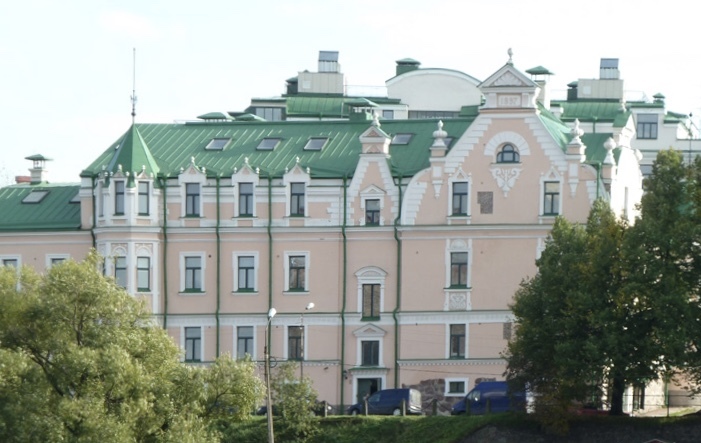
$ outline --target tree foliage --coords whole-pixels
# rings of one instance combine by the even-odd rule
[[[226,412],[233,420],[247,417],[262,392],[252,364],[221,359],[210,368],[194,368],[180,364],[180,351],[163,329],[152,324],[151,317],[142,304],[99,272],[100,259],[94,252],[82,263],[70,261],[54,266],[44,276],[24,267],[19,274],[14,268],[0,268],[0,442],[44,441],[132,441],[145,442],[190,441],[205,442],[218,440],[213,421]]]
[[[646,192],[641,203],[641,215],[630,227],[625,220],[617,219],[604,201],[595,202],[585,226],[570,223],[562,219],[557,220],[541,257],[537,260],[538,274],[520,285],[512,307],[516,320],[516,333],[505,354],[508,361],[507,378],[527,384],[556,409],[565,409],[575,401],[597,403],[606,389],[613,414],[622,413],[624,389],[629,385],[642,386],[675,370],[687,370],[701,381],[701,360],[698,355],[701,327],[698,298],[701,275],[701,263],[698,259],[701,246],[701,171],[699,159],[693,166],[685,165],[680,154],[672,150],[659,153],[651,178],[646,179]]]
[[[314,414],[314,409],[317,399],[317,393],[313,387],[310,378],[298,376],[298,365],[293,362],[283,362],[272,372],[271,381],[271,391],[273,403],[281,413],[280,425],[278,431],[284,437],[284,441],[305,441],[319,432],[319,424]]]

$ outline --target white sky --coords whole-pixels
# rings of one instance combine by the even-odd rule
[[[250,104],[250,98],[284,94],[285,80],[304,70],[316,71],[319,50],[339,51],[339,63],[349,85],[381,86],[395,74],[395,60],[409,57],[420,61],[423,68],[434,67],[460,70],[482,81],[508,61],[507,48],[513,48],[515,67],[523,71],[541,64],[556,74],[550,79],[557,98],[564,98],[565,85],[580,78],[598,78],[600,58],[617,58],[626,90],[653,95],[661,91],[667,98],[668,110],[701,116],[700,33],[701,3],[685,2],[590,0],[295,0],[203,0],[198,2],[179,0],[27,0],[3,2],[0,14],[0,185],[14,181],[14,175],[27,175],[31,163],[23,158],[38,153],[55,160],[47,164],[50,182],[79,181],[79,172],[127,130],[131,124],[132,52],[136,47],[137,122],[147,123],[189,119],[211,111],[241,111]]]

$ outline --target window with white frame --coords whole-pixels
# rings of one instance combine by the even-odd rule
[[[257,279],[258,257],[257,252],[238,252],[234,254],[234,287],[236,292],[255,292],[257,289]]]
[[[290,216],[305,216],[305,193],[306,183],[290,183]]]
[[[458,397],[462,397],[467,394],[468,378],[445,378],[445,389],[444,396],[449,397],[453,396]]]
[[[150,186],[149,182],[144,181],[140,181],[138,184],[138,214],[143,216],[145,215],[149,215],[149,200]]]
[[[285,285],[286,291],[293,292],[304,292],[308,291],[309,277],[308,273],[310,264],[308,252],[285,252]]]
[[[236,345],[236,353],[237,359],[244,359],[247,355],[253,357],[254,355],[254,330],[253,326],[238,326],[236,329],[237,338]]]
[[[125,211],[125,182],[122,180],[118,180],[114,182],[115,186],[115,198],[114,215],[124,215]]]
[[[2,266],[8,267],[12,267],[17,269],[19,266],[19,259],[17,258],[4,258],[4,257],[0,259],[0,264],[2,264]]]
[[[249,182],[241,182],[238,186],[239,193],[238,194],[238,205],[239,211],[238,215],[241,217],[252,217],[254,214],[254,184]]]
[[[118,256],[114,258],[114,277],[117,284],[123,288],[127,288],[127,258],[124,256]]]
[[[496,159],[497,163],[520,163],[520,154],[512,144],[508,144],[503,145],[497,154]]]
[[[358,311],[361,315],[361,320],[366,321],[379,320],[383,307],[385,280],[387,273],[379,267],[369,266],[361,269],[355,273],[358,285],[357,288],[358,293],[357,300]]]
[[[468,254],[467,252],[451,252],[450,256],[451,260],[451,272],[450,287],[467,287]]]
[[[553,181],[547,181],[543,183],[543,215],[558,215],[560,210],[560,183]]]
[[[143,256],[139,256],[137,259],[137,292],[150,292],[151,288],[151,278],[150,257]]]
[[[181,265],[181,292],[188,292],[195,293],[204,292],[204,254],[200,253],[181,253],[180,263]]]
[[[62,263],[70,258],[70,255],[66,254],[48,254],[46,257],[46,268],[49,269],[54,266]]]
[[[466,324],[449,324],[449,358],[454,359],[461,359],[466,357]]]
[[[376,320],[380,318],[381,292],[381,285],[377,283],[362,284],[362,320]]]
[[[184,327],[184,337],[185,359],[186,362],[202,362],[202,327]]]
[[[637,114],[637,139],[657,139],[658,135],[658,114]]]
[[[468,215],[468,182],[464,181],[457,181],[452,183],[452,215],[464,216]]]
[[[200,183],[185,183],[185,217],[200,217]]]
[[[379,199],[365,199],[365,225],[380,225],[380,211],[381,207]]]
[[[288,360],[303,360],[304,331],[303,327],[298,325],[288,326]]]
[[[361,340],[361,366],[379,366],[380,358],[380,340],[374,339],[367,339],[365,340]]]

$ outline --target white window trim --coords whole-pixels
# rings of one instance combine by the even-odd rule
[[[155,206],[154,203],[154,188],[155,188],[153,180],[145,179],[138,179],[135,185],[134,190],[136,198],[135,199],[135,207],[136,205],[135,213],[137,217],[144,218],[153,218],[153,214]],[[147,204],[147,214],[140,214],[139,210],[141,195],[139,191],[139,187],[140,183],[145,183],[148,185]]]
[[[285,295],[308,294],[310,281],[310,251],[286,251],[284,254],[284,289],[283,294]],[[305,256],[305,274],[304,289],[303,291],[295,290],[290,291],[289,270],[290,270],[289,261],[291,256]]]
[[[128,204],[129,200],[127,196],[129,190],[127,187],[127,178],[120,175],[119,178],[115,176],[112,180],[110,184],[110,191],[111,210],[109,214],[113,217],[118,219],[125,218],[129,215],[129,206]],[[123,200],[122,204],[123,206],[123,213],[119,214],[116,213],[116,183],[121,182],[124,186],[124,192],[122,196]]]
[[[59,259],[65,260],[69,260],[71,258],[69,254],[46,254],[46,260],[45,265],[47,270],[51,269],[52,264],[52,260]]]
[[[289,328],[294,327],[298,328],[303,327],[302,336],[302,360],[293,360],[303,362],[308,360],[307,353],[307,339],[308,341],[307,333],[308,325],[296,324],[286,324],[284,327],[284,343],[283,350],[284,360],[289,360]]]
[[[450,341],[451,337],[451,333],[450,329],[451,325],[459,325],[464,324],[465,328],[465,350],[463,359],[469,359],[469,329],[470,323],[463,323],[457,322],[455,323],[448,323],[445,325],[446,331],[446,339],[445,358],[449,360],[461,360],[457,358],[451,357],[451,345]],[[467,390],[467,384],[466,387]]]
[[[448,211],[447,216],[454,218],[471,218],[471,206],[473,189],[471,177],[471,174],[467,174],[460,168],[454,175],[449,178],[448,187],[449,185],[449,192]],[[468,190],[467,197],[467,207],[466,214],[462,215],[453,215],[453,184],[457,182],[466,182]]]
[[[190,363],[200,363],[205,362],[205,340],[204,327],[196,325],[185,325],[180,327],[180,346],[183,351],[181,362],[186,362],[185,333],[185,328],[200,328],[200,362],[187,362]]]
[[[380,315],[384,312],[385,286],[385,282],[387,274],[385,271],[378,267],[372,266],[362,268],[355,273],[357,280],[357,311],[362,317],[363,307],[363,285],[368,284],[380,284]]]
[[[180,280],[180,290],[178,294],[188,296],[200,296],[205,294],[206,290],[206,254],[203,252],[181,252],[179,258]],[[185,268],[185,257],[200,257],[201,263],[201,282],[202,284],[199,292],[187,292],[185,286],[186,277]]]
[[[385,226],[385,220],[383,215],[385,204],[385,199],[386,191],[378,187],[373,185],[360,192],[360,206],[362,214],[358,223],[362,226],[364,226],[366,222],[365,212],[366,204],[366,200],[379,200],[380,206],[380,213],[379,226]]]
[[[356,367],[362,367],[362,341],[379,341],[379,346],[378,353],[379,351],[378,366],[380,368],[385,368],[383,355],[384,351],[384,337],[387,332],[372,324],[370,324],[364,327],[361,327],[361,330],[353,332],[356,337]]]
[[[290,171],[283,176],[283,184],[285,185],[286,203],[286,217],[295,218],[304,218],[309,217],[309,187],[312,179],[308,173],[303,171],[299,165],[297,165]],[[291,183],[303,183],[305,188],[304,197],[304,216],[291,215]]]
[[[445,388],[444,397],[463,397],[469,392],[468,389],[469,378],[445,378]],[[460,393],[452,392],[449,391],[449,386],[451,382],[464,382],[464,392]]]
[[[0,265],[3,265],[3,261],[6,260],[16,260],[17,262],[17,267],[18,273],[22,265],[21,256],[22,255],[0,255]]]
[[[247,163],[241,170],[232,175],[231,180],[234,187],[234,217],[240,217],[239,204],[239,183],[253,183],[253,212],[252,217],[257,217],[257,190],[259,186],[259,175],[253,172]]]
[[[259,264],[259,255],[258,251],[238,251],[233,253],[233,293],[246,295],[247,294],[253,294],[258,293],[259,288],[258,284]],[[238,286],[239,272],[238,259],[243,256],[253,256],[254,262],[254,277],[253,291],[240,291]]]
[[[234,347],[233,352],[233,356],[236,360],[238,357],[238,327],[251,327],[253,331],[252,348],[252,353],[250,354],[251,360],[256,361],[257,357],[257,329],[255,325],[247,324],[235,324],[233,328],[233,341]]]
[[[563,181],[561,176],[555,171],[551,169],[548,174],[541,175],[539,186],[540,184],[539,197],[539,218],[553,218],[559,215],[562,215],[564,202],[563,195]],[[544,199],[545,195],[544,191],[546,182],[557,182],[559,186],[558,188],[559,196],[559,206],[556,214],[544,214]]]
[[[452,263],[451,258],[451,254],[455,252],[466,252],[468,260],[467,263],[467,277],[466,286],[468,290],[472,287],[471,280],[472,274],[471,272],[473,255],[472,250],[472,239],[468,239],[466,243],[464,240],[447,240],[447,244],[445,258],[445,288],[451,288],[451,267]]]
[[[196,218],[198,217],[186,215],[186,184],[196,183],[200,185],[199,194],[199,218],[204,218],[204,189],[207,183],[206,175],[198,171],[192,165],[186,169],[179,175],[178,179],[180,199],[180,213],[182,218]]]

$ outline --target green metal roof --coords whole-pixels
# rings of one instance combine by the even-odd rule
[[[113,150],[110,160],[106,166],[105,171],[115,173],[120,171],[129,172],[128,188],[134,186],[133,176],[140,173],[157,175],[160,170],[150,151],[135,124],[132,125],[125,135],[119,140],[115,150]]]
[[[571,129],[547,109],[538,101],[539,117],[548,132],[558,144],[563,151],[565,151],[568,144],[572,138]]]
[[[356,101],[365,98],[359,97],[335,96],[305,95],[286,96],[286,111],[287,117],[343,118],[349,116],[349,101]],[[372,97],[373,104],[396,104],[400,103],[400,99],[390,99],[379,97]]]
[[[236,168],[240,169],[245,163],[246,157],[252,167],[259,168],[263,176],[269,174],[278,177],[295,165],[298,157],[301,166],[310,168],[311,176],[319,178],[336,178],[353,175],[361,150],[359,135],[370,127],[370,121],[293,121],[271,122],[194,122],[183,124],[137,124],[135,128],[148,148],[159,170],[163,175],[174,177],[194,159],[197,167],[205,167],[208,173],[228,175]],[[382,122],[381,129],[391,136],[398,133],[410,133],[414,135],[407,145],[390,146],[391,163],[397,174],[410,175],[429,166],[429,148],[433,142],[433,133],[437,127],[438,119],[422,120],[390,120]],[[80,175],[84,177],[95,176],[101,172],[104,165],[113,163],[114,147],[121,145],[119,140],[95,160]],[[446,119],[443,129],[452,137],[458,138],[464,133],[474,119]],[[232,139],[224,151],[209,151],[204,148],[213,137]],[[272,151],[260,151],[256,149],[261,139],[267,137],[281,138],[280,144]],[[329,137],[322,151],[304,151],[310,137]]]
[[[554,75],[554,73],[544,67],[539,65],[539,66],[526,70],[525,72],[532,75]]]
[[[560,118],[566,122],[573,122],[576,118],[582,122],[603,122],[620,123],[621,119],[627,120],[630,115],[630,111],[625,111],[621,109],[621,103],[617,101],[595,100],[578,100],[576,101],[557,101],[556,104],[559,104],[563,111]]]
[[[608,139],[613,137],[613,133],[598,133],[594,134],[584,134],[581,138],[582,141],[586,146],[585,154],[587,163],[597,166],[604,162],[607,152],[604,146],[605,143]],[[613,152],[614,160],[618,163],[621,151],[621,148],[614,148]]]
[[[80,184],[55,184],[42,183],[33,185],[27,184],[12,185],[0,189],[0,228],[0,232],[8,231],[79,230],[81,225],[80,210],[80,205],[76,198],[80,188]],[[33,192],[46,192],[45,196],[35,203],[23,203],[24,199],[28,197]]]

